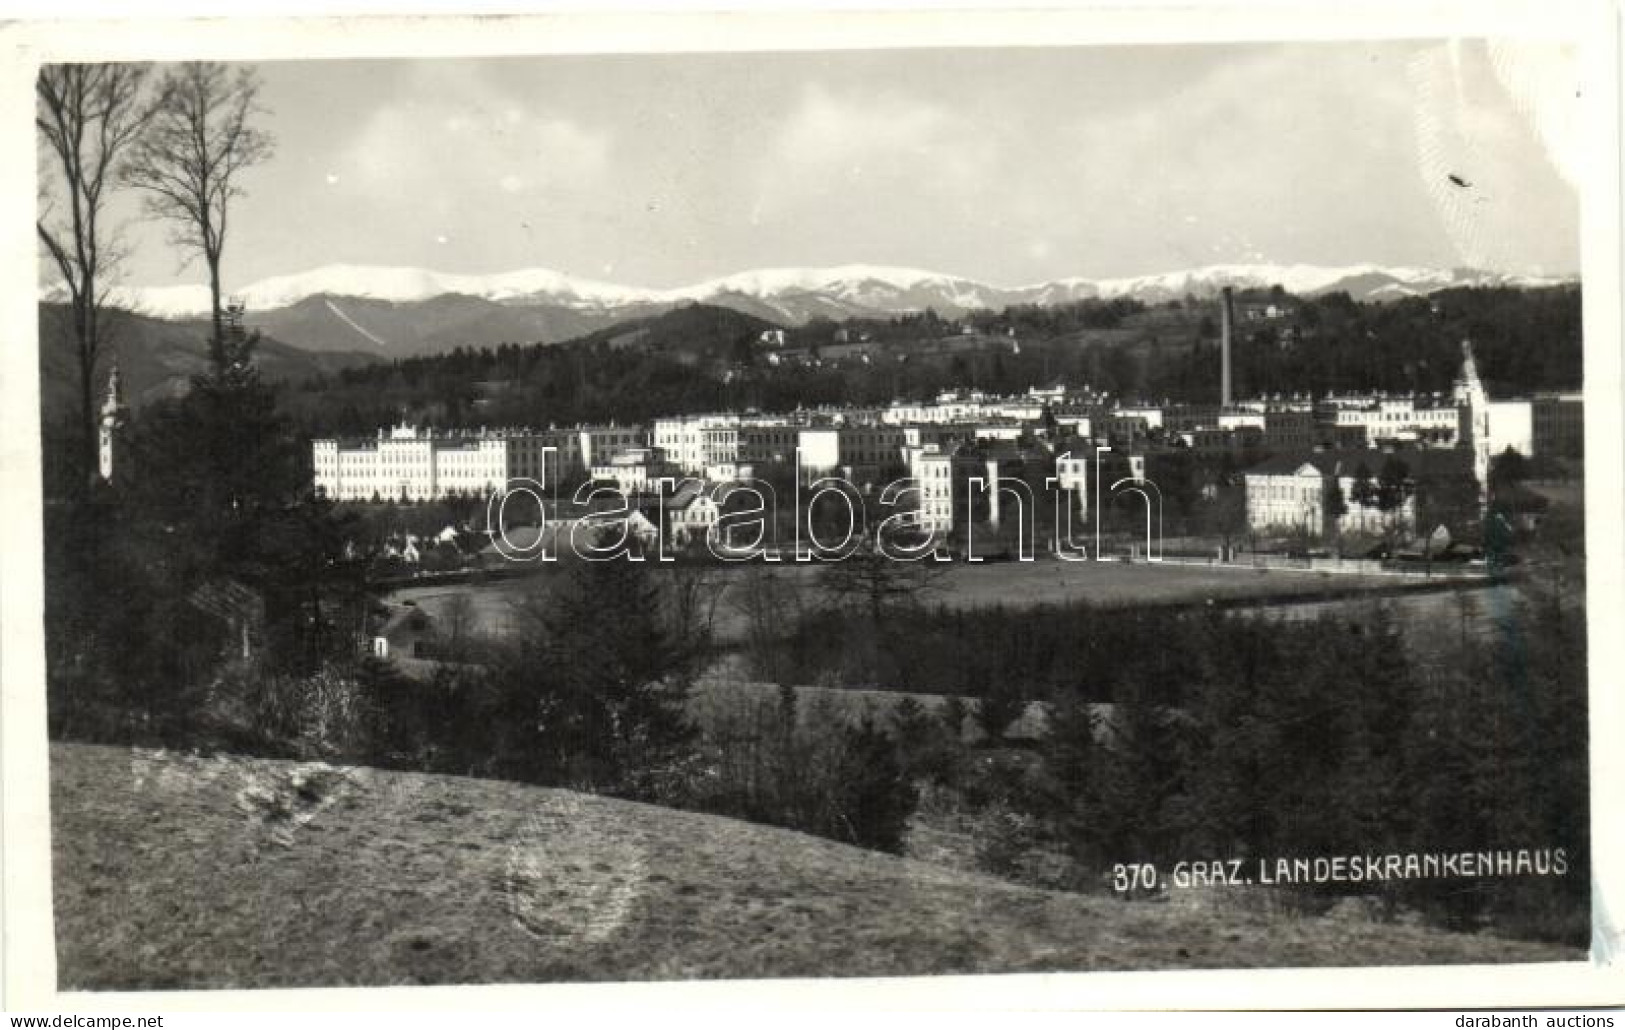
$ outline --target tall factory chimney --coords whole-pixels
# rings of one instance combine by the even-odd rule
[[[1221,407],[1228,408],[1232,403],[1232,373],[1231,354],[1233,323],[1233,294],[1231,286],[1224,286],[1221,292]]]

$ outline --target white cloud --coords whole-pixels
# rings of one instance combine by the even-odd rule
[[[891,210],[925,201],[963,203],[995,185],[999,153],[965,117],[940,103],[899,93],[839,92],[817,84],[806,87],[776,136],[763,151],[754,176],[756,191],[750,209],[752,223],[811,204],[826,204],[832,196]]]
[[[1055,132],[1055,160],[1065,166],[1055,181],[1070,182],[1070,202],[1048,216],[1065,220],[1091,266],[1170,268],[1201,254],[1201,260],[1332,260],[1326,245],[1353,238],[1326,230],[1360,208],[1365,222],[1401,220],[1407,198],[1384,195],[1383,203],[1367,206],[1388,176],[1410,159],[1405,114],[1410,100],[1402,68],[1385,50],[1307,45],[1272,48],[1243,60],[1224,63],[1175,93],[1105,110],[1063,110]]]
[[[839,97],[817,85],[806,88],[798,108],[793,112],[775,148],[780,160],[811,166],[859,163],[871,155],[893,153],[923,153],[941,145],[951,120],[948,112],[935,104],[895,95],[874,97]]]
[[[437,75],[432,100],[386,104],[371,116],[345,152],[346,185],[359,194],[384,193],[395,196],[440,197],[454,196],[474,200],[497,191],[510,194],[528,190],[583,190],[600,184],[613,144],[609,132],[590,129],[570,119],[525,106],[484,83],[478,76],[451,72]]]
[[[597,179],[609,164],[610,138],[608,133],[589,130],[568,119],[536,120],[521,122],[521,127],[515,130],[524,138],[524,154],[535,156],[540,163],[536,176],[550,182],[572,186],[597,183]]]

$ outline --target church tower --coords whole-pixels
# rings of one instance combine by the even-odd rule
[[[99,475],[102,482],[112,483],[115,472],[115,464],[123,430],[128,418],[128,411],[122,400],[118,367],[115,359],[109,375],[106,393],[100,410],[99,431]]]
[[[1487,504],[1489,467],[1492,456],[1489,427],[1489,400],[1478,374],[1470,340],[1462,342],[1463,358],[1461,371],[1454,384],[1453,398],[1460,414],[1460,440],[1473,449],[1473,468],[1479,487],[1481,505]]]

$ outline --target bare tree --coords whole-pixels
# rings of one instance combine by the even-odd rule
[[[221,257],[227,237],[229,201],[244,194],[238,178],[243,170],[268,158],[274,150],[274,138],[249,124],[262,110],[257,103],[259,80],[253,68],[230,69],[217,62],[189,62],[164,75],[154,117],[140,138],[125,172],[127,182],[148,192],[147,212],[174,224],[173,243],[202,255],[207,266],[211,296],[211,356],[218,374],[227,370],[239,356],[230,353],[220,286]]]
[[[740,647],[753,677],[773,682],[786,683],[795,681],[794,657],[787,639],[806,610],[796,577],[774,571],[773,567],[763,563],[740,568],[727,588],[730,607],[740,624],[737,631]]]
[[[467,592],[457,592],[449,597],[439,614],[440,628],[439,641],[444,647],[444,658],[453,662],[460,663],[468,661],[471,650],[472,639],[477,628],[477,617],[472,599]]]
[[[826,565],[819,580],[829,602],[837,608],[859,606],[869,617],[871,624],[877,627],[887,622],[896,611],[910,607],[937,588],[948,570],[932,558],[904,560],[882,548],[874,537],[867,537],[844,559]]]
[[[105,223],[104,216],[123,156],[137,139],[153,110],[144,93],[145,68],[126,64],[45,65],[36,80],[36,125],[42,156],[37,235],[66,295],[68,318],[77,366],[82,459],[89,475],[95,476],[97,439],[96,380],[98,361],[110,336],[106,308],[119,257],[115,228]]]

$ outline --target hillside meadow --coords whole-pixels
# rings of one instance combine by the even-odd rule
[[[1248,891],[1178,891],[1164,904],[1050,891],[735,820],[498,781],[57,742],[51,749],[55,912],[59,990],[116,990],[905,975],[1245,967],[1530,962],[1584,959],[1578,950],[1373,921],[1344,905],[1318,917],[1296,914]]]

